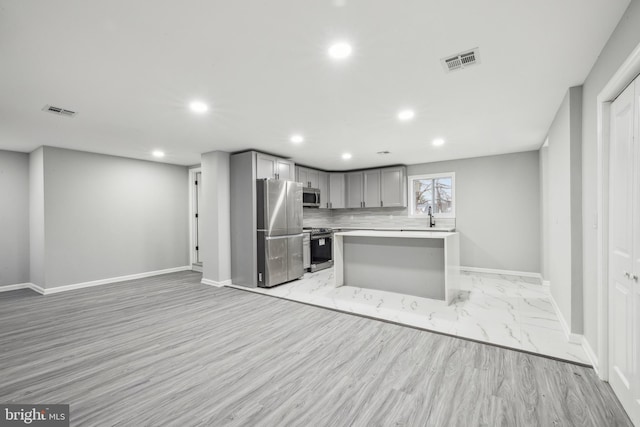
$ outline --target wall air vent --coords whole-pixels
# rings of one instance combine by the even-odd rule
[[[54,106],[49,105],[45,105],[43,109],[41,110],[48,112],[59,115],[70,117],[74,117],[77,113],[73,111]]]
[[[448,73],[456,70],[463,69],[469,66],[480,63],[479,56],[479,49],[477,48],[472,49],[472,50],[461,53],[440,59],[446,73]]]

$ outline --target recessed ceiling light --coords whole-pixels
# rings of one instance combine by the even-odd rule
[[[442,146],[445,142],[445,140],[441,138],[436,138],[438,139],[434,139],[432,143],[435,146]]]
[[[352,157],[353,156],[349,153],[346,153],[342,154],[342,159],[347,160],[351,159]]]
[[[415,112],[413,110],[409,109],[405,109],[400,111],[397,116],[400,121],[408,121],[412,120],[415,116]]]
[[[352,46],[348,43],[344,42],[337,42],[330,46],[328,50],[329,56],[334,59],[339,60],[345,59],[351,56],[353,50]]]
[[[152,155],[157,158],[163,158],[165,155],[164,151],[156,150],[152,152]]]
[[[304,138],[302,135],[298,134],[295,134],[290,137],[290,141],[295,144],[299,144],[303,142],[304,142]]]
[[[193,101],[189,104],[189,108],[190,108],[192,112],[202,114],[208,111],[209,108],[207,104],[201,101]]]

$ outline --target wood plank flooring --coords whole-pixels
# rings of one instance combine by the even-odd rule
[[[592,369],[527,354],[229,288],[213,288],[199,284],[200,273],[184,272],[44,296],[25,290],[0,293],[0,403],[70,403],[73,426],[197,426],[555,426],[628,426],[632,425],[607,383],[599,381]]]

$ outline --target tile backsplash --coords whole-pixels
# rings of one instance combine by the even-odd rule
[[[398,227],[425,228],[429,228],[428,218],[409,218],[407,208],[382,208],[348,209],[332,210],[312,208],[303,208],[303,225],[306,227],[330,227],[334,228],[345,227],[363,227],[380,228],[387,227],[394,228]],[[455,219],[435,219],[436,227],[455,227]]]

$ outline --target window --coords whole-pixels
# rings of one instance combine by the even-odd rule
[[[455,218],[455,172],[433,175],[420,175],[408,177],[409,201],[409,217],[416,217],[427,216],[430,208],[434,217],[447,218]]]

